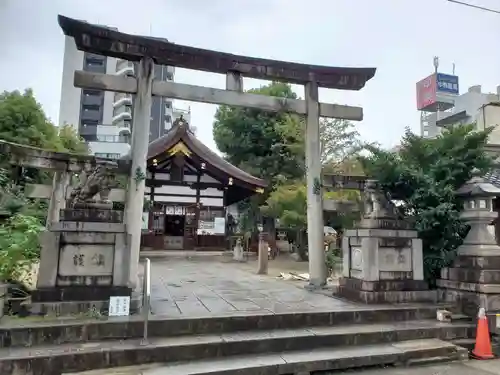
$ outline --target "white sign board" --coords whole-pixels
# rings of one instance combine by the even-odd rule
[[[142,215],[142,230],[148,230],[149,228],[149,212],[144,212]]]
[[[128,296],[111,296],[109,302],[109,311],[108,315],[111,316],[128,316],[130,312],[130,297]]]
[[[215,234],[225,234],[226,225],[225,224],[225,218],[223,217],[218,217],[214,218],[214,228],[213,230]]]

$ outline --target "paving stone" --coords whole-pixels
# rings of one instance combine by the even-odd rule
[[[282,313],[300,311],[313,311],[318,308],[330,311],[352,309],[360,305],[326,296],[311,293],[303,288],[303,284],[274,279],[267,276],[256,275],[248,271],[235,268],[233,264],[180,259],[171,259],[167,262],[152,262],[152,311],[154,315],[193,316],[197,316],[201,314],[216,315],[226,312],[237,312],[270,311],[276,313]],[[171,305],[165,305],[165,300],[175,302],[179,310],[178,314]]]

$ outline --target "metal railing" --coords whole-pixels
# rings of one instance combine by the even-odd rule
[[[142,305],[144,322],[143,333],[143,343],[147,343],[148,339],[148,327],[150,310],[151,302],[151,263],[149,258],[145,258],[144,270],[143,279],[143,301]]]

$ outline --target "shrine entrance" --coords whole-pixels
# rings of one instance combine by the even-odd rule
[[[217,182],[218,186],[211,187],[204,185],[203,192],[221,187],[224,195],[215,197],[205,196],[206,201],[217,200],[217,207],[225,208],[253,194],[263,192],[266,183],[233,166],[196,140],[189,137],[190,145],[184,144],[184,135],[172,135],[156,142],[155,153],[148,149],[149,135],[146,130],[150,121],[152,99],[154,95],[176,99],[250,108],[275,112],[287,112],[305,116],[307,126],[305,137],[307,196],[307,216],[310,280],[311,287],[322,287],[326,282],[326,271],[323,244],[323,201],[321,177],[319,118],[326,117],[358,121],[363,119],[363,108],[319,102],[319,88],[349,90],[360,90],[375,74],[375,68],[332,67],[302,64],[237,55],[180,45],[162,39],[126,34],[112,29],[59,15],[59,23],[65,35],[74,39],[77,50],[113,57],[138,63],[135,78],[84,71],[75,71],[74,87],[110,91],[132,94],[134,98],[130,176],[126,199],[126,227],[131,243],[131,274],[135,274],[138,267],[141,238],[141,215],[143,211],[143,200],[148,182],[144,175],[147,170],[152,173],[161,162],[168,163],[172,154],[183,153],[183,159]],[[222,74],[226,75],[226,90],[221,89],[154,80],[154,64]],[[304,99],[288,99],[243,92],[243,77],[255,79],[276,80],[304,86]],[[200,202],[200,194],[189,198],[179,191],[191,188],[194,181],[199,188],[201,180],[173,181],[168,175],[169,187],[163,186],[165,196],[175,188],[191,203],[214,204]],[[164,197],[162,202],[173,202]],[[217,228],[223,221],[218,218]]]

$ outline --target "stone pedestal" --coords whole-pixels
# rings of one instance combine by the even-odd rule
[[[338,294],[344,297],[366,303],[430,302],[435,302],[437,298],[437,292],[429,291],[424,280],[423,268],[422,242],[417,236],[417,232],[411,229],[410,225],[399,217],[396,208],[380,193],[374,188],[375,182],[371,181],[367,184],[365,204],[365,213],[358,229],[349,230],[345,231],[342,244],[343,254],[343,276],[339,281]]]
[[[130,261],[130,242],[123,223],[123,212],[109,209],[84,208],[80,209],[62,209],[60,215],[60,222],[51,224],[49,231],[42,234],[41,242],[42,246],[37,288],[32,295],[32,304],[39,304],[39,313],[50,312],[51,308],[57,313],[76,312],[75,310],[84,310],[90,306],[100,310],[105,309],[111,296],[131,296],[132,290],[129,284]]]
[[[499,214],[493,211],[493,198],[500,195],[500,190],[480,177],[475,177],[457,191],[457,195],[464,200],[464,210],[461,217],[471,227],[463,243],[457,250],[457,256],[451,267],[442,269],[441,278],[437,284],[441,288],[442,300],[449,302],[455,302],[464,313],[473,316],[477,315],[479,308],[483,307],[489,313],[495,313],[500,312],[500,249],[489,227]]]

